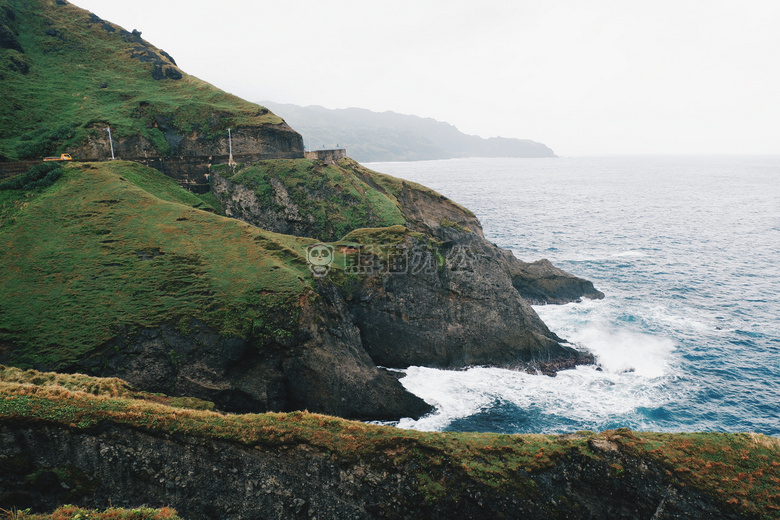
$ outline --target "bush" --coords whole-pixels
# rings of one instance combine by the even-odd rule
[[[26,173],[17,176],[1,184],[0,185],[0,190],[30,190],[41,187],[47,187],[52,185],[61,177],[62,173],[61,165],[56,162],[46,162],[32,166]]]
[[[53,151],[55,145],[47,139],[35,140],[25,141],[16,146],[16,152],[19,158],[35,158],[47,155]]]

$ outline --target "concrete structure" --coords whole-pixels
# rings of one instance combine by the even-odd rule
[[[346,149],[340,148],[336,149],[326,149],[322,150],[306,151],[303,156],[307,159],[321,160],[329,164],[335,164],[340,159],[346,157]]]

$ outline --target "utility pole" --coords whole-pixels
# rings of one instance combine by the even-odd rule
[[[107,129],[109,137],[110,144],[111,150],[111,160],[115,160],[112,138],[111,132],[110,125]]]
[[[233,158],[232,149],[232,137],[231,130],[230,128],[228,129],[229,135],[229,156],[228,165],[234,167],[236,166],[236,163]]]

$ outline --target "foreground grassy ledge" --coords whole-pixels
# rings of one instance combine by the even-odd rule
[[[181,520],[176,511],[170,508],[155,509],[143,508],[130,510],[126,509],[111,508],[103,511],[89,510],[68,505],[47,514],[37,514],[24,510],[6,510],[0,509],[0,518],[11,520]]]
[[[120,380],[46,373],[1,367],[0,372],[0,426],[17,429],[60,428],[82,436],[117,426],[150,435],[176,438],[178,443],[218,442],[278,454],[305,451],[339,464],[362,465],[361,475],[403,473],[413,482],[413,492],[424,498],[430,508],[443,501],[459,500],[459,495],[478,488],[487,501],[493,496],[515,495],[533,501],[543,500],[535,477],[577,460],[606,465],[611,480],[630,479],[634,462],[661,469],[670,486],[698,491],[730,517],[778,518],[780,509],[780,440],[755,434],[686,433],[674,434],[635,432],[624,429],[599,433],[587,432],[565,435],[515,435],[414,432],[350,421],[311,413],[225,415],[209,411],[170,406],[162,396],[135,391]]]

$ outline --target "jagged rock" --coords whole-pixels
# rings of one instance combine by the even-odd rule
[[[577,301],[582,297],[593,299],[602,299],[605,295],[594,288],[592,282],[572,275],[554,266],[545,258],[532,263],[507,261],[507,267],[512,280],[512,284],[523,297],[530,302],[544,304],[550,303],[557,304]]]
[[[160,80],[165,79],[165,75],[163,71],[163,69],[161,65],[157,64],[158,65],[155,65],[152,71],[152,78],[156,80]]]
[[[165,67],[164,71],[165,73],[165,77],[169,79],[175,80],[179,80],[183,78],[183,76],[181,72],[180,72],[176,69],[172,67]]]
[[[110,33],[116,32],[116,28],[108,22],[102,19],[93,13],[89,13],[89,23],[97,23],[101,24],[102,29],[107,32]]]
[[[171,55],[166,52],[161,50],[160,53],[163,56],[170,61],[173,65],[177,65],[175,61]]]

